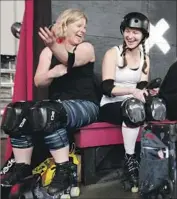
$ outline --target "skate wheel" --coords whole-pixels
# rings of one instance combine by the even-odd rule
[[[65,194],[61,195],[60,199],[71,199],[71,198],[69,194]]]
[[[138,187],[135,187],[135,186],[131,188],[131,192],[133,193],[137,193],[138,191]]]
[[[70,193],[71,197],[78,197],[80,194],[80,188],[78,187],[72,187]]]

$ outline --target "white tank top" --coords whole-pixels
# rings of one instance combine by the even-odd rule
[[[141,48],[140,49],[141,54],[140,65],[138,69],[136,70],[130,69],[129,67],[119,68],[119,66],[123,66],[123,58],[121,55],[121,54],[123,50],[123,46],[121,44],[120,46],[116,46],[113,48],[115,48],[117,52],[118,62],[116,66],[116,71],[114,85],[116,86],[125,87],[136,88],[137,83],[140,81],[142,72],[142,68],[144,63],[143,52]],[[100,106],[102,106],[108,103],[112,103],[125,100],[126,99],[130,97],[132,97],[132,95],[121,95],[113,97],[110,97],[103,95],[100,104]]]

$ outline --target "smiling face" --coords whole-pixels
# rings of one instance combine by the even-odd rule
[[[78,9],[68,9],[64,11],[58,16],[58,17],[55,24],[53,25],[52,30],[57,38],[68,43],[69,44],[74,45],[74,46],[79,44],[83,42],[86,31],[87,19],[88,21],[87,17],[84,12]]]
[[[86,19],[84,18],[80,18],[80,19],[74,22],[67,25],[66,30],[66,36],[65,38],[69,43],[73,45],[77,45],[83,42],[86,32]]]
[[[129,27],[125,28],[125,30],[123,34],[124,40],[128,48],[132,49],[139,45],[139,44],[141,41],[143,37],[143,36],[142,32],[138,29],[134,28],[127,28]]]

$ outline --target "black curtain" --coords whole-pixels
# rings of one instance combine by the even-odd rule
[[[34,65],[33,64],[34,70],[33,69],[35,75],[35,73],[39,59],[39,56],[42,50],[45,46],[43,42],[40,38],[38,34],[39,27],[49,26],[52,22],[52,15],[51,0],[34,0],[34,24],[33,35],[34,57],[33,61]],[[48,94],[46,87],[45,89],[37,88],[34,85],[34,90],[33,88],[34,94],[34,99],[38,100],[42,99],[47,98]]]
[[[33,69],[34,73],[33,76],[35,74],[39,59],[40,54],[42,50],[45,46],[43,42],[40,38],[38,34],[39,27],[49,26],[51,24],[52,20],[51,14],[52,12],[51,4],[51,0],[34,0],[34,14],[33,33]],[[35,145],[32,158],[32,166],[35,167],[49,156],[50,156],[49,152],[47,148],[44,144],[43,136],[43,132],[41,132],[41,136],[39,135],[34,141]],[[48,93],[47,89],[36,88],[34,84],[33,94],[34,98],[34,100],[41,100],[48,97]]]

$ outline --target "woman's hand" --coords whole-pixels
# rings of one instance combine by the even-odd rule
[[[50,31],[47,27],[41,28],[41,26],[38,33],[40,37],[44,42],[46,46],[50,47],[55,43],[56,43],[57,38],[56,37],[54,33],[55,32]]]
[[[133,92],[134,93],[132,93],[135,98],[138,99],[144,103],[146,102],[145,97],[146,96],[148,96],[148,94],[147,90],[144,89],[142,90],[136,88]]]
[[[57,65],[49,71],[50,76],[49,74],[50,78],[55,78],[60,77],[66,74],[67,72],[67,67],[65,65],[61,64],[60,64],[58,65]]]
[[[158,94],[159,92],[159,88],[154,88],[156,89],[150,89],[149,92],[151,96],[154,96]]]

